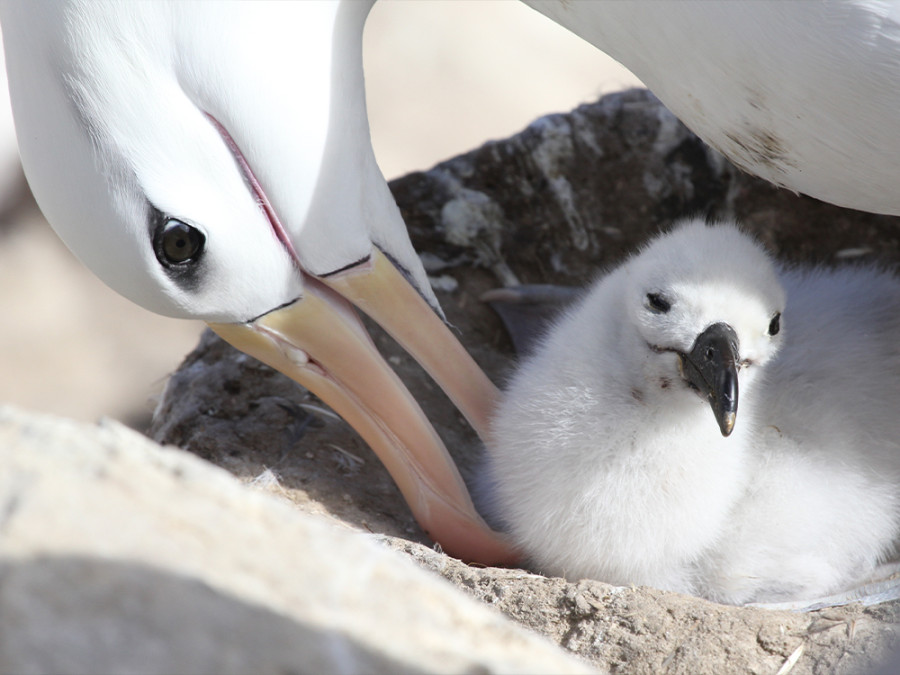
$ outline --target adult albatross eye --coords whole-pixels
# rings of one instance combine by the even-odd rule
[[[669,311],[671,307],[671,302],[660,293],[650,292],[652,293],[647,293],[646,297],[649,309],[656,313],[665,313]]]
[[[156,254],[161,263],[168,266],[185,264],[196,260],[202,253],[205,242],[205,236],[201,231],[194,227],[176,219],[168,219],[159,230],[155,239]]]
[[[772,318],[768,327],[768,335],[773,336],[777,335],[780,331],[780,327],[781,313],[777,312]]]

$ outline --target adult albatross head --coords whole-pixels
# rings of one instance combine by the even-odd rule
[[[12,101],[24,168],[42,211],[71,250],[112,288],[152,311],[175,317],[206,320],[222,337],[309,387],[344,416],[382,457],[423,528],[455,556],[489,562],[508,560],[512,553],[478,517],[452,460],[417,404],[378,354],[351,307],[351,302],[371,315],[426,367],[481,433],[496,391],[435,314],[436,302],[372,152],[365,107],[361,50],[363,25],[371,3],[117,3],[74,1],[55,3],[8,2],[1,7]]]

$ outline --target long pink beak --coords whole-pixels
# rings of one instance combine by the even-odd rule
[[[489,528],[475,509],[465,485],[449,453],[415,400],[378,352],[350,303],[357,305],[381,325],[425,368],[456,404],[482,438],[487,436],[487,421],[497,399],[497,390],[436,314],[382,253],[376,250],[369,262],[321,281],[307,276],[304,297],[246,324],[210,324],[213,330],[234,346],[282,372],[316,394],[351,424],[382,460],[396,482],[420,526],[451,555],[467,561],[488,564],[513,564],[520,556],[503,537]]]

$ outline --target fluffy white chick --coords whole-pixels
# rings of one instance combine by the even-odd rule
[[[690,222],[660,237],[596,283],[576,306],[568,311],[513,376],[494,419],[486,469],[489,507],[540,571],[573,579],[588,577],[616,584],[650,585],[732,603],[769,602],[822,596],[853,583],[892,554],[900,529],[900,414],[900,282],[888,273],[870,268],[783,270],[756,243],[733,226]]]

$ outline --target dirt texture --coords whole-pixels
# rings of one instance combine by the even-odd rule
[[[495,382],[502,384],[516,359],[498,318],[478,297],[488,289],[517,282],[583,285],[676,219],[697,214],[713,219],[736,219],[782,260],[834,264],[863,260],[892,266],[900,257],[900,219],[845,210],[785,191],[745,175],[701,142],[645,90],[610,95],[567,114],[541,118],[515,137],[485,145],[427,171],[398,178],[391,186],[449,320],[470,352]],[[867,673],[899,646],[900,602],[864,608],[857,605],[802,613],[725,606],[651,588],[620,588],[589,580],[572,583],[522,570],[470,567],[435,550],[417,526],[385,469],[357,435],[313,396],[289,380],[206,333],[169,382],[149,433],[154,439],[192,451],[248,481],[261,480],[305,511],[325,514],[343,526],[383,534],[383,540],[478,599],[588,660],[600,669],[618,673]],[[375,341],[425,410],[468,479],[483,449],[460,415],[415,363],[376,327],[370,325]]]

